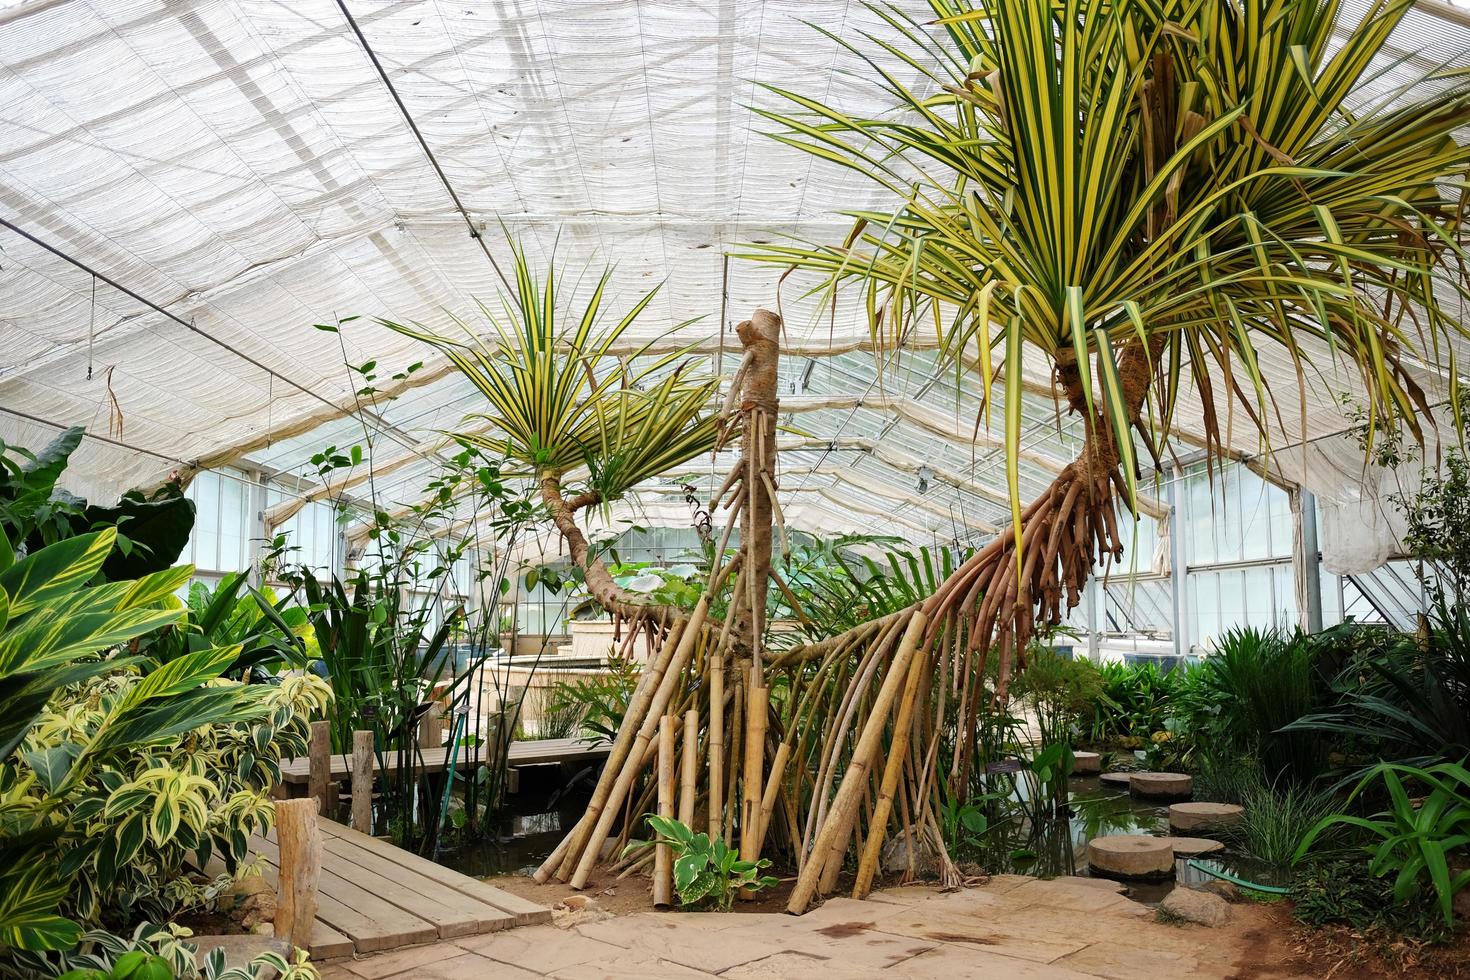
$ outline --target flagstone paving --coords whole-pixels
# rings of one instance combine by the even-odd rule
[[[1119,894],[1120,885],[1098,879],[1062,878],[1049,881],[999,875],[981,886],[947,894],[930,887],[904,887],[876,893],[867,902],[835,897],[801,918],[777,913],[704,914],[639,912],[604,919],[520,928],[324,965],[323,980],[486,980],[548,977],[557,980],[672,980],[713,977],[842,980],[846,978],[984,978],[1012,980],[1088,980],[1092,978],[1200,978],[1226,980],[1236,975],[1237,937],[1213,936],[1210,930],[1157,923],[1152,910]]]

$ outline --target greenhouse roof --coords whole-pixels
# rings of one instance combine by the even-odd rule
[[[0,438],[35,447],[72,424],[93,432],[68,473],[76,491],[101,495],[155,482],[173,468],[230,464],[305,475],[299,493],[312,494],[309,454],[373,434],[380,495],[409,503],[444,445],[440,433],[482,407],[473,389],[425,347],[372,323],[379,316],[444,328],[452,316],[475,320],[475,300],[493,300],[508,258],[502,225],[543,265],[553,256],[575,271],[616,262],[614,309],[662,281],[663,291],[635,328],[641,343],[698,317],[659,345],[703,348],[729,373],[734,324],[760,305],[785,316],[783,482],[789,522],[815,530],[888,528],[946,539],[987,535],[1010,514],[998,430],[977,422],[976,384],[957,380],[921,333],[901,355],[873,353],[860,301],[847,295],[830,305],[772,267],[726,259],[733,244],[788,235],[832,241],[850,229],[840,212],[878,204],[870,184],[767,139],[748,105],[772,99],[757,83],[815,93],[854,112],[882,112],[854,57],[806,22],[853,41],[882,26],[862,3],[735,0],[667,3],[606,0],[267,2],[260,0],[0,0]],[[1422,0],[1391,40],[1396,59],[1363,98],[1470,49],[1470,12],[1438,0]],[[1032,497],[1075,452],[1079,437],[1050,400],[1047,364],[1028,362],[1022,496]],[[1296,409],[1297,375],[1283,357],[1262,364],[1289,396],[1279,448],[1344,432],[1337,394],[1355,383],[1330,371],[1307,381],[1304,433]],[[625,509],[650,524],[688,521],[678,481],[718,485],[728,461],[702,458]],[[391,400],[354,398],[360,380],[344,366],[375,360],[382,378],[424,360]],[[1369,0],[1345,0],[1344,17],[1360,17]],[[1234,451],[1259,449],[1241,425]],[[355,316],[338,334],[311,328]],[[1185,406],[1183,446],[1199,410]]]

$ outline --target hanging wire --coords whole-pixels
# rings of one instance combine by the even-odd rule
[[[93,365],[95,330],[97,277],[94,273],[91,277],[91,297],[88,342],[86,380],[91,381],[93,377]]]

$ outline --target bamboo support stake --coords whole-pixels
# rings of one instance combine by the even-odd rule
[[[353,732],[353,752],[351,774],[351,827],[364,834],[371,835],[373,830],[372,811],[372,791],[374,779],[374,736],[372,731],[361,730]]]
[[[314,801],[317,807],[317,812],[325,812],[327,808],[328,785],[330,781],[331,745],[331,722],[324,720],[311,722],[308,751],[308,797]]]
[[[887,825],[907,756],[917,694],[924,672],[924,658],[916,656],[911,659],[904,692],[883,774],[878,800],[869,827],[868,835],[858,868],[852,896],[857,899],[866,898],[870,892],[880,857]],[[909,828],[909,845],[911,856],[915,846],[916,830]]]
[[[697,790],[699,715],[698,709],[690,709],[684,715],[681,766],[681,784],[679,800],[678,817],[681,822],[692,829],[694,822]]]
[[[658,657],[641,676],[586,811],[578,822],[534,874],[534,880],[543,884],[554,874],[564,881],[587,844],[589,832],[599,819],[619,773],[627,760],[639,727],[675,653],[683,632],[678,625],[666,639]],[[697,606],[694,614],[699,615],[701,606]]]
[[[868,783],[867,772],[876,756],[887,717],[907,676],[908,665],[924,633],[928,618],[923,612],[915,611],[868,716],[868,722],[860,736],[830,812],[820,829],[809,860],[803,868],[788,901],[787,911],[800,915],[811,902],[825,867],[834,859],[840,863],[864,789]]]
[[[277,936],[286,940],[293,948],[308,949],[319,902],[317,898],[322,858],[322,843],[318,821],[316,799],[295,799],[275,802],[275,826],[278,850]]]
[[[665,714],[659,720],[657,783],[658,790],[657,803],[658,814],[665,819],[672,819],[674,815],[674,778],[675,732],[673,716]],[[656,845],[653,883],[653,902],[656,907],[666,907],[672,903],[672,873],[673,857],[670,845],[660,842]]]
[[[736,805],[737,776],[742,769],[738,764],[736,754],[741,743],[743,727],[743,701],[745,689],[743,685],[737,684],[734,689],[731,716],[731,729],[727,757],[727,776],[724,788],[724,812],[722,817],[721,838],[728,847],[731,843],[734,823],[738,815],[732,812]]]
[[[647,708],[647,715],[624,755],[626,761],[621,767],[602,806],[569,882],[572,887],[579,890],[585,886],[592,869],[600,855],[601,842],[607,835],[633,781],[641,768],[642,754],[671,698],[685,666],[701,633],[708,608],[708,597],[701,597],[690,619],[679,634],[674,652]],[[619,737],[620,744],[625,734],[632,730],[626,719]],[[594,814],[594,805],[589,803],[587,818]],[[672,635],[666,642],[666,647],[675,644]],[[613,768],[613,761],[610,757],[607,768]]]
[[[711,656],[709,684],[710,696],[710,707],[708,745],[708,833],[711,840],[720,837],[723,812],[723,774],[725,743],[724,724],[725,715],[724,702],[724,654],[718,649]]]
[[[742,860],[755,861],[759,856],[759,837],[760,815],[764,783],[763,772],[765,737],[769,700],[769,689],[759,685],[758,667],[752,665],[745,710],[744,741],[744,766],[742,795],[740,856]],[[753,893],[746,892],[741,897],[753,897]]]
[[[760,816],[757,831],[757,841],[756,852],[758,856],[765,841],[776,802],[780,794],[785,768],[790,756],[791,743],[783,741],[778,747],[772,763],[772,767],[764,789],[760,807]]]

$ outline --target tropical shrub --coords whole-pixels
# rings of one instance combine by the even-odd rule
[[[36,962],[34,976],[55,976],[61,980],[244,980],[272,977],[278,980],[317,980],[319,973],[300,949],[291,960],[273,952],[260,953],[244,966],[226,967],[224,949],[214,949],[200,962],[196,962],[197,946],[189,941],[189,931],[180,927],[141,923],[127,938],[102,931],[88,932],[75,952]]]
[[[1032,651],[1015,687],[1015,692],[1025,707],[1031,711],[1037,722],[1043,745],[1071,743],[1081,718],[1097,703],[1103,692],[1104,678],[1090,661],[1063,656],[1046,647],[1038,646]]]
[[[1454,934],[1445,924],[1433,895],[1427,892],[1413,894],[1401,901],[1395,899],[1393,879],[1373,873],[1365,861],[1339,858],[1303,862],[1292,879],[1291,889],[1294,915],[1298,920],[1315,927],[1332,924],[1344,925],[1362,932],[1379,930],[1428,942],[1444,942]]]
[[[97,506],[60,488],[57,483],[86,432],[81,426],[66,430],[38,453],[0,441],[0,534],[9,539],[17,553],[33,551],[69,537],[108,527],[118,531],[116,545],[98,574],[108,581],[129,580],[172,567],[188,542],[194,523],[194,503],[185,497],[176,483],[168,483],[148,497],[138,491],[129,491],[112,507]]]
[[[683,907],[709,905],[720,911],[729,911],[738,892],[744,890],[756,891],[779,884],[777,878],[759,874],[772,863],[767,858],[753,862],[740,859],[738,853],[717,837],[712,839],[705,832],[696,833],[682,822],[649,814],[646,819],[658,837],[653,841],[634,841],[624,850],[625,854],[659,844],[668,844],[674,855],[673,875],[675,890]]]
[[[1357,756],[1422,766],[1463,759],[1470,753],[1470,611],[1439,600],[1429,622],[1430,627],[1424,640],[1379,629],[1342,627],[1319,643],[1336,639],[1347,647],[1346,663],[1333,682],[1334,701],[1286,727],[1287,731],[1311,732],[1334,740]]]
[[[1452,868],[1450,859],[1470,852],[1470,771],[1458,763],[1443,763],[1425,768],[1386,763],[1374,767],[1358,782],[1349,797],[1349,804],[1372,787],[1387,793],[1387,807],[1368,818],[1340,812],[1325,817],[1309,830],[1294,852],[1297,860],[1321,844],[1324,833],[1345,827],[1357,828],[1377,839],[1362,848],[1372,857],[1368,868],[1377,876],[1393,876],[1393,897],[1402,904],[1418,894],[1433,894],[1447,927],[1453,923],[1453,895],[1470,885],[1470,869]],[[1429,790],[1427,796],[1415,801],[1409,789]]]
[[[1196,738],[1208,735],[1215,751],[1227,750],[1255,754],[1270,781],[1281,775],[1300,782],[1310,781],[1327,769],[1327,745],[1317,734],[1296,729],[1282,730],[1319,707],[1331,697],[1330,672],[1319,669],[1318,648],[1299,633],[1292,634],[1248,628],[1231,630],[1221,638],[1215,651],[1201,662],[1197,669],[1197,703],[1211,706],[1212,720],[1204,725],[1194,721]]]
[[[182,616],[173,592],[193,573],[189,567],[155,573],[137,581],[91,585],[117,540],[111,528],[57,542],[15,562],[8,546],[0,548],[0,809],[0,948],[11,950],[69,949],[81,938],[82,925],[164,920],[177,909],[209,900],[212,886],[183,876],[184,853],[219,854],[231,872],[245,855],[248,834],[268,825],[272,812],[266,793],[279,775],[279,758],[304,751],[306,716],[324,707],[327,691],[316,677],[289,678],[280,685],[243,685],[220,678],[240,652],[234,647],[191,651],[166,664],[110,651]]]
[[[1178,669],[1171,672],[1161,671],[1156,664],[1149,662],[1133,664],[1114,662],[1097,667],[1101,686],[1083,723],[1089,741],[1096,744],[1114,743],[1126,748],[1144,748],[1155,732],[1162,731],[1170,714]]]
[[[239,657],[225,672],[233,677],[254,671],[272,674],[283,667],[301,668],[316,650],[314,634],[308,629],[306,608],[289,605],[290,597],[276,599],[269,589],[262,591],[249,586],[245,573],[229,573],[213,588],[202,582],[193,582],[189,588],[184,617],[172,628],[164,631],[147,645],[146,653],[158,660],[167,662],[189,651],[228,646],[239,647]]]

